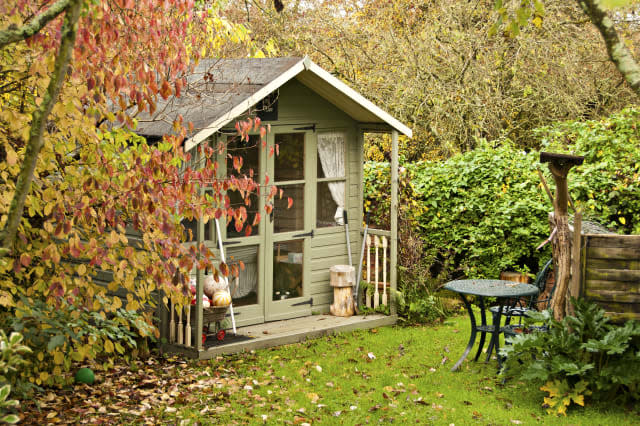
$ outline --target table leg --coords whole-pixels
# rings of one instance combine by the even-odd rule
[[[494,325],[494,329],[492,333],[491,341],[487,355],[486,362],[490,361],[491,354],[495,348],[495,351],[497,356],[499,368],[500,368],[499,347],[499,342],[501,323],[501,319],[502,313],[505,307],[502,300],[498,299],[499,308]]]
[[[474,344],[477,330],[476,327],[476,322],[471,305],[464,295],[460,292],[460,297],[461,297],[469,314],[471,325],[471,333],[468,344],[465,350],[460,358],[452,368],[451,371],[456,371],[460,366],[464,360],[465,360]]]
[[[485,341],[486,333],[484,330],[480,330],[481,334],[479,345],[474,361],[478,361],[483,348]],[[486,319],[485,306],[483,297],[479,297],[479,305],[481,312],[481,326],[487,326]]]

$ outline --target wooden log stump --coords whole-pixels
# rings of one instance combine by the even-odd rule
[[[335,316],[348,317],[354,315],[353,287],[355,279],[355,268],[350,265],[335,265],[330,268],[330,284],[334,289],[334,302],[330,307],[331,314]]]

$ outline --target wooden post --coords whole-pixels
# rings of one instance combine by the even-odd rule
[[[180,344],[184,344],[184,336],[183,332],[184,332],[182,319],[184,310],[182,306],[178,306],[179,310],[178,318],[179,318],[178,322],[177,337],[177,343]]]
[[[386,236],[382,236],[383,259],[383,264],[382,262],[383,270],[383,284],[382,305],[386,305],[388,304],[386,288],[387,288],[387,253],[388,245]]]
[[[392,134],[391,170],[391,185],[390,216],[391,233],[390,252],[390,288],[391,298],[390,313],[394,316],[397,312],[397,307],[393,295],[397,288],[397,262],[398,240],[398,193],[399,189],[398,180],[399,163],[398,152],[398,132],[393,129]]]
[[[571,243],[571,280],[569,286],[569,296],[571,297],[578,298],[580,294],[581,274],[581,237],[582,215],[580,211],[575,211],[574,217],[573,236]],[[566,305],[567,311],[570,315],[574,315],[574,310],[568,298]]]
[[[373,307],[376,308],[379,306],[380,301],[379,288],[378,289],[379,283],[379,253],[378,255],[380,244],[380,240],[378,236],[374,236],[375,260],[375,267],[374,298]]]
[[[176,328],[175,324],[174,315],[175,307],[173,302],[171,299],[170,304],[170,319],[171,317],[169,324],[169,342],[174,344],[175,340],[175,332]]]
[[[191,337],[190,310],[190,304],[185,308],[187,308],[186,313],[186,320],[185,331],[184,344],[189,347],[191,346]]]
[[[553,222],[557,230],[556,235],[556,243],[554,249],[554,258],[556,278],[556,289],[551,304],[555,320],[562,320],[566,314],[566,298],[570,278],[571,252],[571,245],[568,218],[568,205],[569,199],[567,179],[568,173],[572,167],[583,163],[584,157],[561,154],[540,152],[540,161],[549,163],[549,168],[556,184],[556,196],[554,200],[554,209]]]
[[[371,236],[367,235],[366,239],[367,265],[367,289],[364,293],[367,308],[372,308],[371,298],[368,293],[370,288],[371,280],[371,258],[370,254],[371,242]]]
[[[204,272],[202,269],[198,269],[196,279],[196,290],[195,317],[194,315],[195,323],[195,336],[191,336],[195,341],[196,350],[201,351],[203,348],[202,336],[203,330],[203,296]],[[196,235],[197,239],[197,247],[200,247],[204,239],[204,222],[199,218]],[[204,191],[201,187],[199,190],[202,196]]]

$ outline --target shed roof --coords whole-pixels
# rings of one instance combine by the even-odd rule
[[[138,118],[139,122],[137,132],[144,135],[159,136],[171,132],[174,120],[181,114],[185,122],[192,122],[196,133],[186,142],[185,150],[189,150],[255,105],[294,77],[358,122],[367,123],[385,124],[411,138],[412,130],[378,107],[306,57],[287,57],[282,58],[218,59],[202,60],[191,75],[187,76],[188,86],[181,97],[172,97],[167,100],[158,102],[157,110],[153,115],[141,114]]]

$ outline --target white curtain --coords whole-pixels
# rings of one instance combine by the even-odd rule
[[[344,157],[345,149],[345,137],[344,133],[338,132],[319,133],[317,137],[318,152],[320,160],[325,177],[330,178],[341,178],[345,176],[345,161]],[[337,209],[334,218],[338,225],[344,225],[343,212],[345,205],[345,182],[329,182],[328,186],[333,199],[337,206]]]
[[[257,269],[258,265],[257,258],[257,246],[248,246],[246,247],[241,247],[229,248],[227,251],[228,258],[233,257],[233,262],[243,261],[245,265],[245,269],[239,271],[238,281],[234,278],[230,278],[230,281],[233,298],[239,298],[244,297],[253,292],[258,292],[258,273]]]

